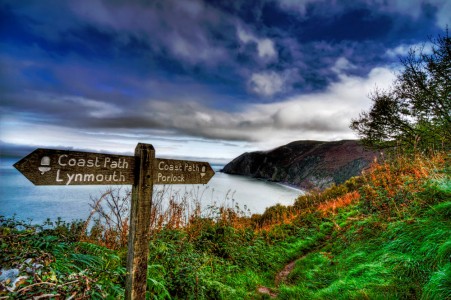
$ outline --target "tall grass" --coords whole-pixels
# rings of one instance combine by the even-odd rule
[[[202,230],[202,226],[209,226],[213,224],[220,224],[237,228],[244,228],[250,224],[250,212],[246,207],[242,208],[233,198],[233,194],[230,190],[225,194],[221,203],[217,203],[214,196],[215,191],[209,187],[190,186],[183,189],[175,189],[170,185],[164,185],[154,189],[153,193],[150,223],[150,228],[153,236],[164,230],[185,230],[193,235]],[[91,196],[91,212],[84,223],[80,233],[80,240],[95,243],[111,249],[119,249],[126,246],[129,227],[129,212],[131,201],[131,193],[129,189],[115,189],[109,188],[97,198]]]
[[[418,155],[407,157],[398,157],[393,160],[373,164],[360,179],[361,183],[352,193],[346,188],[342,188],[346,194],[338,196],[333,199],[319,197],[315,204],[322,213],[323,220],[329,220],[335,224],[331,238],[321,251],[314,251],[298,262],[294,271],[290,274],[288,284],[280,288],[279,298],[286,299],[451,299],[451,283],[449,275],[451,263],[451,185],[449,168],[450,156],[446,153],[438,153],[429,157]]]
[[[352,178],[343,184],[321,191],[313,191],[298,198],[293,206],[274,205],[260,215],[253,215],[233,201],[233,192],[224,196],[224,203],[209,202],[214,191],[207,188],[173,190],[169,185],[154,191],[151,222],[152,238],[149,246],[148,297],[156,299],[264,299],[269,296],[257,293],[259,287],[266,286],[281,299],[449,299],[451,287],[451,204],[450,157],[448,153],[437,153],[431,156],[397,157],[389,161],[375,162],[362,176]],[[128,210],[130,199],[128,191],[108,190],[91,202],[92,213],[87,220],[69,223],[48,221],[44,226],[33,226],[17,220],[0,218],[2,268],[19,266],[21,274],[34,265],[41,265],[11,292],[0,289],[0,297],[28,298],[38,295],[60,295],[47,297],[76,298],[122,298],[125,274],[126,237],[128,233]],[[282,280],[274,281],[277,274],[288,263],[294,261],[295,268]]]

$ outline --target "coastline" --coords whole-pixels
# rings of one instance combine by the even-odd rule
[[[300,188],[300,187],[297,186],[289,183],[283,182],[281,182],[269,181],[275,183],[282,186],[295,190],[304,193],[302,194],[306,194],[309,191]]]
[[[0,160],[0,176],[2,180],[0,184],[0,197],[2,201],[0,207],[0,215],[7,217],[15,215],[17,219],[22,220],[31,219],[33,224],[42,224],[47,218],[60,217],[65,221],[69,222],[74,219],[85,219],[90,213],[91,209],[90,205],[92,197],[96,198],[103,194],[107,187],[93,185],[63,186],[35,186],[14,168],[15,159]],[[246,205],[252,213],[259,214],[263,213],[265,209],[278,203],[289,205],[302,193],[297,190],[285,188],[265,181],[247,180],[252,178],[245,176],[227,176],[228,174],[219,171],[207,185],[174,185],[170,192],[174,196],[183,196],[186,191],[197,196],[204,208],[214,202],[220,204],[232,199],[242,206]]]
[[[291,189],[303,193],[301,194],[306,194],[307,192],[307,190],[302,189],[296,185],[285,182],[283,182],[273,181],[268,179],[262,178],[258,178],[250,176],[239,174],[231,174],[223,171],[223,169],[222,169],[217,172],[233,176],[241,176],[258,180],[270,183],[272,183]]]

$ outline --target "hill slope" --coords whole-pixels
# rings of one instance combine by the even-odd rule
[[[351,177],[357,175],[372,162],[377,155],[376,152],[364,149],[356,140],[343,140],[341,141],[326,142],[320,141],[296,141],[269,151],[260,151],[245,153],[236,158],[225,166],[222,171],[223,173],[242,175],[265,179],[288,184],[305,189],[318,188],[323,189],[333,184],[338,184],[342,183]]]
[[[211,206],[211,211],[196,209],[178,203],[176,197],[171,198],[173,215],[161,228],[155,225],[149,246],[149,257],[147,289],[150,299],[268,299],[274,297],[283,299],[451,299],[451,154],[439,153],[431,157],[419,156],[399,157],[390,162],[373,164],[363,176],[356,177],[318,193],[308,193],[298,198],[292,206],[277,205],[269,208],[261,215],[248,216],[238,207],[232,208]],[[124,232],[101,219],[95,220],[91,231],[86,231],[85,222],[76,221],[69,223],[48,221],[41,226],[0,216],[0,299],[62,298],[91,299],[122,299],[124,294],[127,250],[119,241]],[[164,219],[169,213],[161,211],[154,220]],[[187,200],[188,191],[180,199],[184,204]],[[185,225],[180,221],[187,216]],[[278,276],[282,270],[286,274]]]

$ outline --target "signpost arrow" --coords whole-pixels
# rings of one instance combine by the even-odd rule
[[[35,185],[122,185],[126,184],[131,185],[134,183],[135,173],[135,157],[118,155],[63,150],[41,149],[37,149],[28,155],[15,164],[13,166]],[[153,184],[207,184],[215,173],[208,162],[155,158],[153,165]]]
[[[18,170],[35,185],[103,185],[134,184],[135,157],[131,156],[125,156],[95,153],[81,152],[63,150],[37,149],[13,165]]]
[[[154,184],[207,184],[215,173],[208,162],[179,160],[155,158],[155,150],[151,144],[137,144],[134,156],[125,156],[108,154],[46,149],[37,149],[16,163],[14,167],[19,171],[35,185],[132,185],[132,195],[130,219],[130,227],[128,245],[126,290],[125,299],[145,299],[147,276],[148,245],[150,238],[150,224],[152,193]]]
[[[215,173],[208,162],[203,162],[182,160],[160,159],[158,158],[155,160],[153,177],[154,184],[204,184],[208,183]]]

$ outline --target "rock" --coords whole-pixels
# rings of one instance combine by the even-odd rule
[[[27,258],[29,259],[25,260],[24,264],[25,262],[25,264],[29,264],[33,261],[32,258]]]
[[[28,274],[32,274],[36,273],[36,271],[45,266],[41,265],[43,264],[37,264],[35,263],[30,267],[27,266],[25,270]]]
[[[15,279],[10,285],[10,287],[6,287],[8,291],[13,292],[22,284],[30,277],[27,276],[20,276],[16,278]]]
[[[0,272],[0,282],[8,281],[8,280],[12,282],[19,276],[19,269],[1,269]]]
[[[313,188],[324,189],[334,184],[339,184],[354,176],[360,175],[362,170],[369,166],[370,163],[378,156],[377,152],[364,149],[356,140],[343,140],[341,141],[328,142],[316,141],[296,141],[269,151],[261,151],[245,153],[236,158],[226,165],[221,171],[225,173],[232,174],[243,175],[288,184],[299,188],[308,190]]]
[[[19,285],[23,283],[27,278],[28,280],[28,276],[19,276],[19,269],[13,268],[15,269],[1,269],[0,272],[0,282],[2,286],[6,288],[9,292],[14,292]]]

